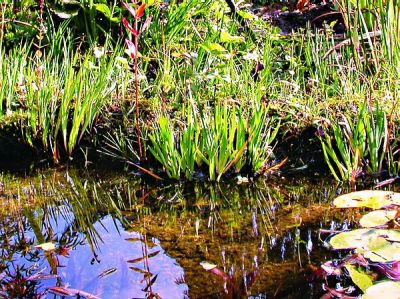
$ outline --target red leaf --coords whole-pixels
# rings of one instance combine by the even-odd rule
[[[138,19],[139,19],[143,16],[145,9],[145,4],[141,4],[143,5],[140,5],[136,12],[135,18]]]
[[[127,48],[128,55],[133,59],[136,57],[137,51],[135,45],[132,43],[133,42],[127,39],[125,39],[125,41]]]
[[[138,31],[133,28],[125,17],[124,19],[123,17],[122,21],[123,25],[135,36],[137,37],[138,35]]]
[[[135,9],[131,7],[128,3],[123,2],[122,4],[123,4],[125,8],[129,11],[131,15],[135,17],[136,15]]]

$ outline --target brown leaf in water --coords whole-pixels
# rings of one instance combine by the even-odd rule
[[[62,287],[58,287],[54,286],[56,287],[51,287],[47,289],[50,292],[56,295],[65,296],[82,296],[86,298],[87,299],[101,299],[101,298],[87,292],[75,289],[73,289]]]
[[[147,255],[148,256],[143,256],[138,258],[132,259],[127,261],[127,263],[136,263],[145,259],[153,257],[157,255],[160,251],[159,249],[158,251],[156,251]]]
[[[97,276],[100,278],[102,278],[113,273],[117,271],[117,268],[114,267],[114,268],[107,269],[102,272],[102,273]]]
[[[141,273],[147,276],[152,276],[154,275],[150,272],[146,270],[141,269],[136,267],[131,266],[131,267],[128,268],[130,269],[137,272]]]
[[[155,282],[158,276],[158,274],[156,274],[150,281],[147,286],[142,290],[146,292],[146,290],[147,292],[150,287],[151,289],[151,287]]]

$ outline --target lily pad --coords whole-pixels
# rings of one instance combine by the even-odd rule
[[[339,196],[334,199],[334,205],[340,208],[344,208],[365,207],[373,209],[380,209],[392,205],[400,205],[400,193],[396,193],[391,191],[373,190],[366,190],[362,191],[353,192]]]
[[[362,254],[367,258],[374,262],[387,262],[400,260],[400,231],[381,229],[367,229],[358,229],[351,231],[341,233],[331,238],[330,243],[334,249],[355,249],[358,253]]]
[[[350,249],[361,248],[366,245],[366,240],[368,236],[372,236],[371,229],[357,229],[352,231],[344,232],[340,233],[332,237],[329,242],[333,249]]]
[[[384,282],[378,283],[370,287],[366,290],[364,296],[363,294],[362,299],[383,299],[381,298],[390,299],[400,299],[400,282],[386,281]]]
[[[385,238],[377,238],[375,239],[371,239],[369,243],[365,248],[361,249],[357,249],[357,252],[362,253],[366,259],[367,258],[373,262],[386,263],[400,260],[400,243],[387,241]]]
[[[348,264],[345,267],[349,273],[350,276],[353,282],[364,292],[370,287],[373,285],[372,278],[363,271],[359,271],[356,266]]]
[[[363,216],[360,220],[360,225],[367,228],[370,227],[375,227],[384,225],[395,218],[397,213],[397,210],[376,210],[378,211],[373,211]]]

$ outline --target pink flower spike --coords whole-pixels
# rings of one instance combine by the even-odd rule
[[[133,60],[136,56],[137,52],[136,48],[134,44],[131,40],[127,39],[125,39],[125,41],[127,48],[127,53]]]
[[[127,29],[135,36],[137,37],[139,35],[138,31],[133,28],[125,17],[124,19],[123,17],[122,22]]]
[[[141,32],[143,32],[147,29],[151,22],[152,18],[152,16],[149,16],[143,24],[142,29],[141,27]]]
[[[134,18],[136,16],[136,12],[134,8],[133,8],[127,3],[124,2],[122,3],[125,7],[130,13]]]

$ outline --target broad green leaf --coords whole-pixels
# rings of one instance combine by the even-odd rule
[[[221,42],[226,43],[233,43],[244,42],[244,37],[238,36],[233,36],[228,33],[229,32],[223,31],[222,30],[220,38]]]
[[[379,238],[394,242],[400,242],[400,231],[381,229],[370,229],[364,228],[362,229],[356,229],[351,231],[345,232],[340,233],[332,237],[329,242],[334,249],[348,249],[363,248],[368,250],[371,240],[376,242]]]
[[[370,239],[365,251],[361,249],[356,252],[363,253],[364,257],[369,259],[373,262],[378,262],[383,263],[396,261],[400,260],[400,244],[396,242],[390,242],[386,239],[381,237],[374,239]]]
[[[237,12],[242,18],[251,20],[253,19],[257,19],[257,16],[246,11],[239,11]]]
[[[329,242],[333,249],[356,249],[356,252],[362,254],[367,258],[374,262],[388,262],[400,260],[400,232],[395,230],[377,229],[367,229],[363,228],[341,233],[332,237]]]
[[[334,199],[334,206],[341,208],[364,207],[375,209],[380,209],[387,206],[394,204],[400,204],[400,193],[396,193],[391,191],[368,190],[353,192],[339,196]]]
[[[333,249],[352,249],[359,248],[363,247],[366,243],[365,239],[370,235],[371,236],[372,234],[370,229],[357,229],[352,231],[344,232],[340,233],[332,237],[329,242]]]
[[[119,23],[119,19],[115,17],[112,17],[112,14],[110,8],[105,4],[99,3],[101,4],[94,4],[95,9],[100,12],[108,19],[113,22]]]
[[[349,273],[350,276],[353,282],[364,292],[370,287],[374,284],[373,283],[371,277],[364,272],[363,271],[359,271],[356,266],[348,264],[345,267]]]
[[[366,290],[364,296],[363,294],[362,299],[399,299],[400,297],[400,282],[389,281],[385,281],[385,282],[378,283],[370,287]]]
[[[375,227],[384,225],[395,218],[397,213],[397,210],[376,210],[378,211],[373,211],[363,216],[360,220],[360,225],[367,228],[370,227]]]
[[[207,42],[200,44],[200,47],[204,49],[206,51],[210,53],[217,54],[223,53],[227,51],[224,47],[217,43],[214,43]]]

